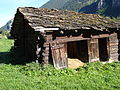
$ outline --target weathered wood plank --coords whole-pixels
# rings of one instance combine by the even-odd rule
[[[69,67],[68,66],[67,53],[67,44],[62,44],[61,46],[63,47],[58,47],[60,46],[54,43],[50,43],[51,47],[52,55],[53,59],[53,63],[55,68],[60,68],[58,69],[63,68]]]
[[[115,35],[110,37],[109,40],[110,38],[110,60],[112,60],[117,61],[118,59],[118,55],[119,57],[118,52],[118,41],[117,34],[115,34]]]
[[[89,58],[89,62],[92,62],[100,60],[99,59],[99,52],[98,39],[92,39],[88,40],[88,48]]]
[[[71,42],[76,41],[85,40],[89,40],[91,38],[84,38],[80,35],[81,36],[75,36],[71,37],[73,36],[69,37],[65,37],[59,38],[57,37],[54,41],[54,42],[59,43]]]
[[[61,43],[70,42],[83,40],[87,40],[100,38],[104,38],[114,36],[117,34],[115,33],[111,34],[107,34],[95,35],[91,35],[91,38],[84,38],[83,35],[84,34],[82,34],[78,36],[69,36],[71,37],[66,36],[56,37],[57,38],[53,41],[56,43]]]

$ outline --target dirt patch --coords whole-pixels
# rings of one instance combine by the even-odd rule
[[[84,66],[86,64],[84,63],[78,59],[74,59],[68,58],[68,68],[76,69],[77,68],[81,66]]]

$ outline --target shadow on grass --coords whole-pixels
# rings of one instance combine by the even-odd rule
[[[8,63],[9,62],[8,59],[9,61],[8,56],[9,52],[0,52],[0,63]]]
[[[29,63],[31,62],[27,62],[25,58],[21,56],[16,55],[16,53],[12,52],[0,52],[0,63],[8,64],[17,65],[26,65],[24,64]]]

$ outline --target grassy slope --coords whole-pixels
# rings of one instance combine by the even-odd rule
[[[0,39],[0,52],[9,52],[10,49],[13,44],[13,41],[12,40],[4,39]]]
[[[51,0],[49,1],[42,6],[40,7],[43,8],[52,8],[61,9],[59,8],[63,7],[64,4],[70,0]]]
[[[102,64],[98,62],[96,63],[91,63],[87,65],[82,68],[77,68],[79,69],[73,70],[69,69],[57,70],[50,66],[43,67],[39,67],[39,65],[35,63],[28,64],[25,66],[16,65],[4,64],[0,64],[0,90],[120,90],[120,85],[119,87],[120,81],[120,63],[118,62],[110,64],[102,65]],[[8,52],[13,41],[8,40],[4,40],[0,39],[0,52]],[[3,59],[1,58],[0,58],[1,61]]]
[[[118,18],[113,18],[113,20],[120,23],[120,17],[116,17]]]
[[[91,4],[96,0],[69,0],[68,2],[64,4],[64,6],[60,9],[65,10],[70,10],[77,11],[78,12],[81,8]]]

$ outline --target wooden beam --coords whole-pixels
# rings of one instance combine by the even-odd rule
[[[99,38],[110,37],[112,35],[106,34],[95,36],[91,36],[91,38],[84,38],[82,34],[79,36],[74,36],[66,37],[68,36],[60,37],[56,37],[56,38],[53,42],[61,43],[68,42],[76,41],[85,40],[95,39]]]
[[[118,33],[115,33],[111,34],[105,34],[95,35],[91,35],[91,38],[104,38],[114,36],[118,35],[116,34]]]
[[[102,38],[109,37],[111,35],[109,34],[101,34],[99,35],[91,35],[91,38]]]
[[[60,43],[69,42],[76,41],[85,40],[89,40],[91,38],[84,38],[80,35],[81,36],[71,37],[73,36],[69,37],[65,37],[59,38],[58,37],[52,42]]]
[[[50,31],[55,31],[60,29],[58,28],[46,28],[38,27],[34,27],[35,31],[45,32]]]
[[[56,35],[56,39],[52,41],[55,42],[59,43],[70,42],[75,41],[86,40],[93,39],[104,38],[114,36],[118,34],[116,33],[112,33],[114,34],[105,34],[95,35],[91,35],[90,38],[84,38],[83,34],[82,34],[78,36],[71,36],[73,35],[67,36],[63,36],[57,37]],[[51,37],[52,39],[52,36]],[[48,40],[48,42],[49,42],[49,41]],[[50,40],[50,42],[51,42],[51,41]]]

